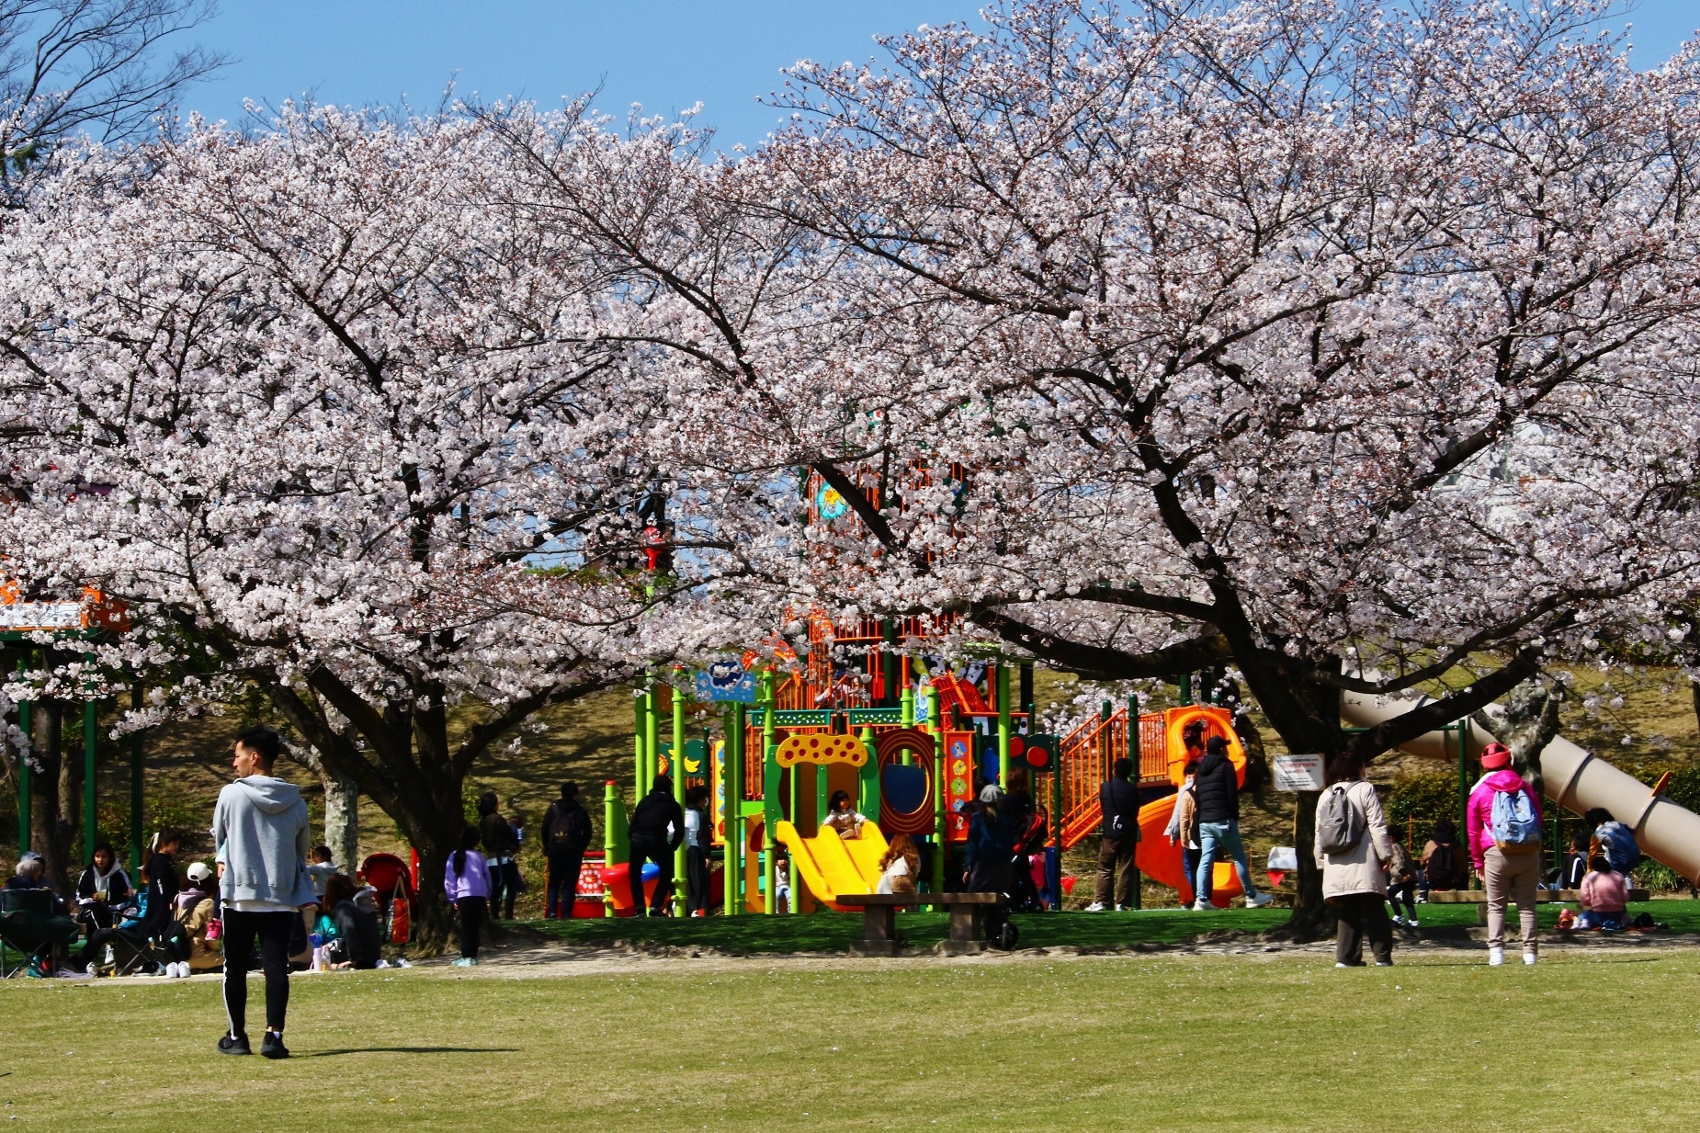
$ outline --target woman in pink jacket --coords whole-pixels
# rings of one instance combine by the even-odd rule
[[[1538,960],[1536,897],[1542,862],[1538,833],[1542,824],[1539,795],[1510,768],[1510,750],[1498,742],[1487,745],[1480,757],[1484,775],[1471,792],[1466,810],[1469,847],[1475,868],[1483,878],[1486,887],[1490,966],[1504,964],[1505,915],[1508,899],[1517,903],[1522,933],[1525,965],[1534,965]],[[1534,817],[1535,841],[1512,845],[1497,844],[1491,820],[1496,794],[1514,795],[1520,791],[1527,795]]]

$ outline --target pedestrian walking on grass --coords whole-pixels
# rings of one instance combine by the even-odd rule
[[[1540,800],[1512,768],[1510,750],[1501,743],[1491,743],[1482,751],[1481,764],[1485,774],[1470,793],[1466,811],[1469,846],[1475,868],[1483,878],[1487,894],[1489,965],[1504,964],[1505,913],[1508,901],[1517,903],[1523,942],[1523,962],[1528,966],[1538,962],[1537,891],[1542,869]]]
[[[1110,778],[1100,785],[1100,801],[1102,817],[1102,835],[1099,853],[1095,901],[1086,908],[1088,912],[1105,911],[1114,887],[1114,906],[1118,911],[1131,907],[1131,887],[1137,872],[1134,865],[1136,851],[1140,838],[1138,789],[1130,782],[1133,766],[1131,759],[1123,757],[1116,760]]]
[[[1249,908],[1264,907],[1272,901],[1272,895],[1258,893],[1251,877],[1249,859],[1240,834],[1238,819],[1238,776],[1228,756],[1229,744],[1222,736],[1210,737],[1194,784],[1201,848],[1200,860],[1194,882],[1195,910],[1202,911],[1211,907],[1204,895],[1211,890],[1210,882],[1215,862],[1224,857],[1232,857]]]
[[[1314,857],[1323,874],[1323,897],[1337,917],[1336,968],[1363,966],[1363,943],[1367,936],[1378,967],[1392,965],[1392,926],[1387,913],[1387,878],[1384,867],[1393,854],[1384,813],[1372,785],[1362,778],[1362,758],[1348,751],[1337,754],[1327,767],[1327,786],[1318,804]]]
[[[478,807],[480,817],[479,830],[490,878],[490,914],[492,920],[500,915],[510,920],[514,919],[514,904],[522,884],[517,858],[520,841],[514,826],[498,809],[498,796],[493,792],[487,792],[479,798]]]
[[[258,726],[241,732],[233,747],[232,765],[237,780],[222,789],[216,803],[212,830],[219,868],[224,962],[223,996],[228,1018],[228,1034],[217,1043],[222,1054],[246,1055],[252,1052],[246,1029],[247,975],[255,942],[259,942],[265,985],[267,1027],[259,1053],[266,1058],[281,1059],[290,1056],[283,1042],[289,994],[289,946],[292,929],[317,901],[307,868],[311,845],[307,807],[298,787],[270,774],[283,747],[276,731]]]
[[[477,851],[482,836],[479,828],[467,826],[460,840],[460,846],[445,864],[444,891],[457,916],[461,957],[452,962],[452,966],[477,966],[481,941],[481,927],[487,912],[492,885],[486,857]]]
[[[560,786],[560,798],[551,804],[542,822],[541,837],[548,864],[545,918],[569,918],[573,915],[577,884],[581,870],[585,851],[592,837],[592,827],[588,813],[577,799],[579,788],[577,782],[567,781]]]
[[[629,846],[629,876],[635,913],[641,917],[645,909],[642,873],[645,861],[655,862],[658,870],[658,877],[647,915],[655,917],[666,915],[673,885],[674,853],[682,842],[685,832],[685,819],[682,809],[673,797],[671,779],[665,775],[657,775],[649,792],[635,807],[628,826]]]
[[[1402,837],[1396,830],[1390,829],[1389,838],[1392,854],[1385,864],[1388,882],[1387,895],[1394,914],[1392,923],[1412,927],[1420,927],[1413,898],[1417,875],[1415,865],[1403,844]],[[1405,912],[1399,912],[1402,900]]]

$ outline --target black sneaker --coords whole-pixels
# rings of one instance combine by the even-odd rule
[[[228,1055],[250,1055],[252,1051],[247,1036],[233,1037],[227,1034],[218,1041],[218,1049],[220,1053]]]
[[[289,1052],[283,1043],[281,1034],[268,1031],[264,1035],[260,1052],[261,1056],[270,1059],[284,1059],[290,1056]]]

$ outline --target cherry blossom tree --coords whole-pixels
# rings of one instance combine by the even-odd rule
[[[119,154],[91,153],[36,204],[5,248],[0,423],[10,442],[4,489],[18,502],[0,518],[0,540],[25,584],[93,583],[131,604],[133,632],[100,650],[103,670],[176,674],[160,704],[128,721],[132,728],[245,683],[260,688],[300,739],[309,760],[377,801],[422,856],[421,889],[434,910],[443,864],[465,824],[461,785],[481,755],[540,709],[631,678],[647,655],[644,581],[610,556],[635,543],[635,509],[651,480],[629,440],[645,423],[620,381],[631,360],[597,329],[612,308],[574,259],[498,208],[488,133],[466,118],[402,121],[329,109],[286,109],[274,128],[249,137],[196,123],[183,137]],[[66,670],[37,674],[39,696],[83,675]]]
[[[1694,51],[1647,75],[1630,68],[1619,42],[1588,31],[1607,6],[1583,1],[1527,8],[1444,0],[1382,12],[1347,3],[1093,6],[1055,1],[994,7],[985,33],[949,26],[887,41],[887,70],[799,66],[782,100],[801,121],[747,160],[706,162],[689,128],[649,124],[620,139],[575,115],[508,118],[501,130],[518,158],[516,205],[548,230],[587,247],[644,300],[634,339],[663,349],[644,369],[678,443],[660,460],[697,501],[740,593],[863,613],[944,615],[960,647],[992,635],[1010,650],[1094,677],[1150,678],[1218,666],[1240,679],[1290,749],[1372,755],[1500,698],[1553,658],[1585,656],[1607,637],[1664,649],[1670,611],[1694,578],[1694,376],[1684,364],[1694,332]],[[1336,708],[1341,690],[1387,696],[1418,689],[1440,693],[1366,734],[1344,735]],[[799,506],[798,488],[821,482],[847,501],[842,518]],[[1301,927],[1321,917],[1315,874],[1301,869]]]

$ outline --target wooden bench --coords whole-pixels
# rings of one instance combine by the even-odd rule
[[[835,904],[863,908],[864,920],[863,938],[851,943],[852,951],[870,955],[897,955],[901,943],[895,931],[895,911],[901,907],[929,906],[948,910],[950,917],[948,938],[939,945],[939,951],[948,954],[967,954],[984,950],[984,914],[988,909],[1005,906],[1005,897],[999,893],[969,892],[945,892],[939,893],[851,894],[836,896]]]
[[[1486,925],[1487,921],[1487,903],[1485,890],[1479,889],[1459,890],[1430,890],[1427,900],[1429,904],[1473,904],[1477,906],[1478,924]],[[1580,890],[1537,890],[1536,903],[1574,903],[1580,901]],[[1633,902],[1649,900],[1649,891],[1645,889],[1629,889],[1626,900]]]

